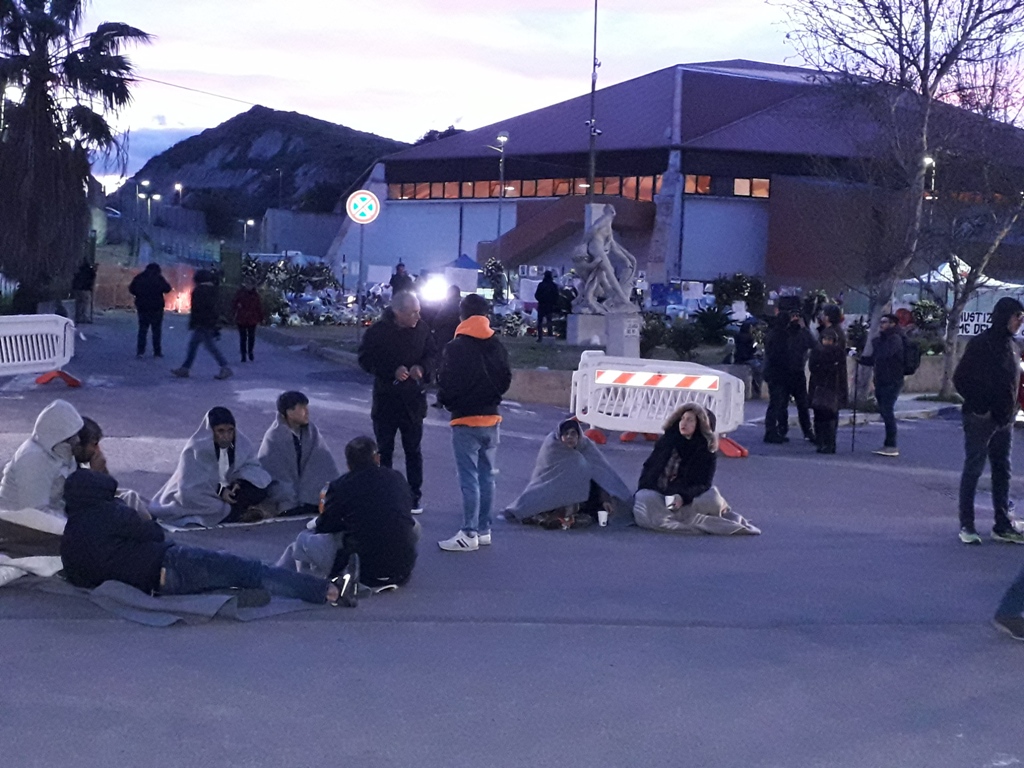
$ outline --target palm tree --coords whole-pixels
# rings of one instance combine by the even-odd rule
[[[19,104],[6,102],[0,127],[0,272],[20,283],[20,290],[37,301],[65,292],[71,275],[82,258],[89,225],[88,190],[91,178],[90,159],[99,154],[125,162],[125,148],[105,118],[130,104],[133,67],[121,51],[127,43],[148,43],[150,36],[138,29],[121,23],[104,23],[88,35],[78,32],[87,0],[0,0],[0,86],[17,85],[24,96]]]

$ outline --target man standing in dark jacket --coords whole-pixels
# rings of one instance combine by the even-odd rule
[[[162,358],[162,324],[165,301],[164,296],[173,289],[163,276],[159,265],[151,262],[143,271],[134,277],[129,286],[129,292],[133,295],[138,317],[137,358],[144,357],[147,344],[147,332],[151,328],[154,357]]]
[[[872,452],[878,455],[889,457],[899,457],[899,451],[897,445],[897,426],[894,410],[896,402],[904,384],[904,370],[907,340],[900,329],[898,318],[893,314],[882,315],[879,324],[880,334],[871,340],[870,354],[865,354],[858,359],[860,363],[874,368],[874,379],[875,395],[879,411],[885,425],[885,436],[883,448]]]
[[[993,540],[1014,543],[1024,543],[1024,537],[1014,529],[1009,516],[1009,486],[1011,471],[1010,456],[1020,374],[1020,354],[1012,337],[1021,329],[1024,306],[1016,299],[1004,296],[994,306],[990,328],[971,339],[955,371],[953,381],[958,392],[964,399],[962,409],[965,455],[959,491],[960,540],[966,544],[980,544],[981,540],[975,529],[974,498],[978,481],[984,469],[987,455],[990,464],[995,521],[992,536]]]
[[[421,505],[423,470],[421,447],[424,420],[427,412],[426,385],[430,382],[434,364],[435,350],[429,326],[420,319],[420,304],[415,294],[403,291],[396,294],[382,318],[367,330],[359,349],[358,362],[364,370],[374,375],[373,398],[371,414],[375,438],[379,447],[381,467],[392,468],[396,431],[400,432],[406,463],[406,478],[413,493],[413,513],[418,514],[423,511]]]
[[[315,531],[319,534],[344,534],[342,543],[335,558],[332,573],[340,573],[353,554],[359,555],[361,583],[373,588],[390,585],[402,586],[411,576],[417,557],[416,545],[419,537],[419,526],[411,515],[412,499],[408,484],[399,472],[380,466],[380,457],[374,440],[364,436],[351,440],[345,449],[348,472],[330,483],[324,497],[323,512],[315,521]]]
[[[119,581],[151,594],[194,594],[212,590],[236,588],[258,590],[315,603],[329,602],[354,607],[359,576],[357,559],[338,577],[330,581],[307,574],[272,566],[228,553],[183,546],[165,539],[164,531],[157,522],[140,518],[134,511],[116,499],[117,481],[108,475],[81,468],[68,478],[65,485],[65,505],[68,518],[61,544],[61,557],[68,580],[77,586],[92,589],[109,580]]]
[[[537,342],[541,343],[543,336],[543,325],[546,319],[548,326],[548,335],[554,337],[552,325],[553,319],[560,297],[558,286],[554,282],[552,271],[545,271],[543,279],[536,289],[534,298],[537,302]]]
[[[499,439],[499,404],[511,384],[512,375],[507,352],[490,327],[488,301],[478,294],[470,294],[461,301],[461,322],[457,329],[455,339],[445,346],[439,379],[438,400],[451,412],[452,441],[463,500],[463,526],[454,537],[439,542],[440,548],[447,551],[468,552],[491,544],[491,516],[494,488],[493,471]]]
[[[191,297],[191,309],[189,327],[192,332],[188,347],[186,360],[180,368],[172,370],[173,375],[184,378],[188,377],[199,346],[204,345],[220,366],[220,371],[213,378],[226,379],[233,375],[224,357],[217,346],[216,341],[219,336],[219,318],[218,293],[213,276],[208,270],[197,270],[194,276],[195,285]]]
[[[780,312],[766,338],[765,349],[764,379],[769,385],[769,403],[766,411],[764,443],[788,443],[788,405],[791,398],[795,400],[800,424],[805,439],[815,443],[809,408],[805,370],[810,350],[816,345],[798,310]]]

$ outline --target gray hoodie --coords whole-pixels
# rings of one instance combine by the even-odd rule
[[[63,495],[64,481],[77,467],[68,439],[77,434],[83,425],[83,419],[69,402],[58,399],[49,404],[37,417],[31,437],[20,446],[12,459],[4,468],[0,488],[0,508],[11,510],[32,509],[63,513],[64,508]]]

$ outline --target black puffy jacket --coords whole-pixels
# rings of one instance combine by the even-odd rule
[[[512,375],[507,350],[489,328],[486,318],[474,316],[460,324],[455,339],[445,346],[439,379],[438,401],[451,412],[452,420],[474,416],[496,416],[503,396],[511,384]]]
[[[426,415],[425,386],[432,380],[435,357],[435,348],[429,324],[421,320],[412,328],[401,327],[396,322],[392,310],[388,307],[382,319],[372,325],[364,336],[358,352],[358,363],[365,371],[374,375],[372,418],[390,417],[395,418],[410,417],[422,420]],[[424,379],[417,381],[410,377],[400,382],[395,379],[395,371],[402,366],[409,368],[418,364],[424,371]]]
[[[971,339],[954,373],[953,382],[959,394],[964,398],[963,411],[976,414],[991,413],[997,424],[1007,424],[1013,419],[1017,406],[1017,395],[1020,377],[1020,353],[1008,329],[1008,322],[1014,313],[1022,311],[1022,305],[1015,299],[1004,297],[997,302],[992,314],[992,323],[989,329]]]

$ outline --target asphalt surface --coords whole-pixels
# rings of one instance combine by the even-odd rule
[[[7,768],[43,766],[756,766],[1007,766],[1024,762],[1022,646],[987,624],[1000,595],[1024,561],[1024,548],[989,542],[973,549],[958,544],[955,496],[962,453],[959,422],[940,418],[900,423],[901,458],[876,458],[882,425],[859,426],[855,453],[849,428],[840,430],[840,454],[821,457],[806,442],[764,446],[755,424],[732,435],[752,451],[747,460],[720,459],[717,484],[732,506],[764,530],[763,536],[729,539],[659,535],[624,526],[553,533],[497,522],[492,547],[472,554],[444,553],[434,543],[458,530],[461,509],[446,421],[432,408],[423,441],[426,467],[424,533],[417,570],[407,588],[363,601],[356,611],[329,607],[247,624],[220,621],[155,630],[120,620],[79,599],[11,586],[0,590],[0,764]],[[255,363],[235,364],[236,377],[214,382],[216,367],[203,350],[188,381],[171,378],[187,342],[183,319],[168,318],[164,360],[135,360],[133,317],[118,313],[86,327],[70,371],[86,380],[81,390],[35,386],[30,376],[0,380],[0,456],[7,458],[27,435],[40,408],[61,396],[103,425],[109,464],[123,485],[151,495],[173,469],[180,448],[212,405],[231,407],[243,432],[256,442],[273,419],[274,399],[286,387],[306,391],[314,418],[336,453],[354,436],[370,432],[368,379],[361,372],[258,340]],[[556,408],[509,405],[499,448],[498,508],[514,498],[529,476],[540,440],[564,414]],[[181,541],[275,560],[302,523],[285,523],[175,535]],[[650,445],[610,443],[603,449],[628,483],[634,483]],[[227,331],[220,347],[235,361],[236,337]],[[764,415],[757,403],[747,405],[748,419]],[[979,510],[979,530],[987,529],[990,512]]]

